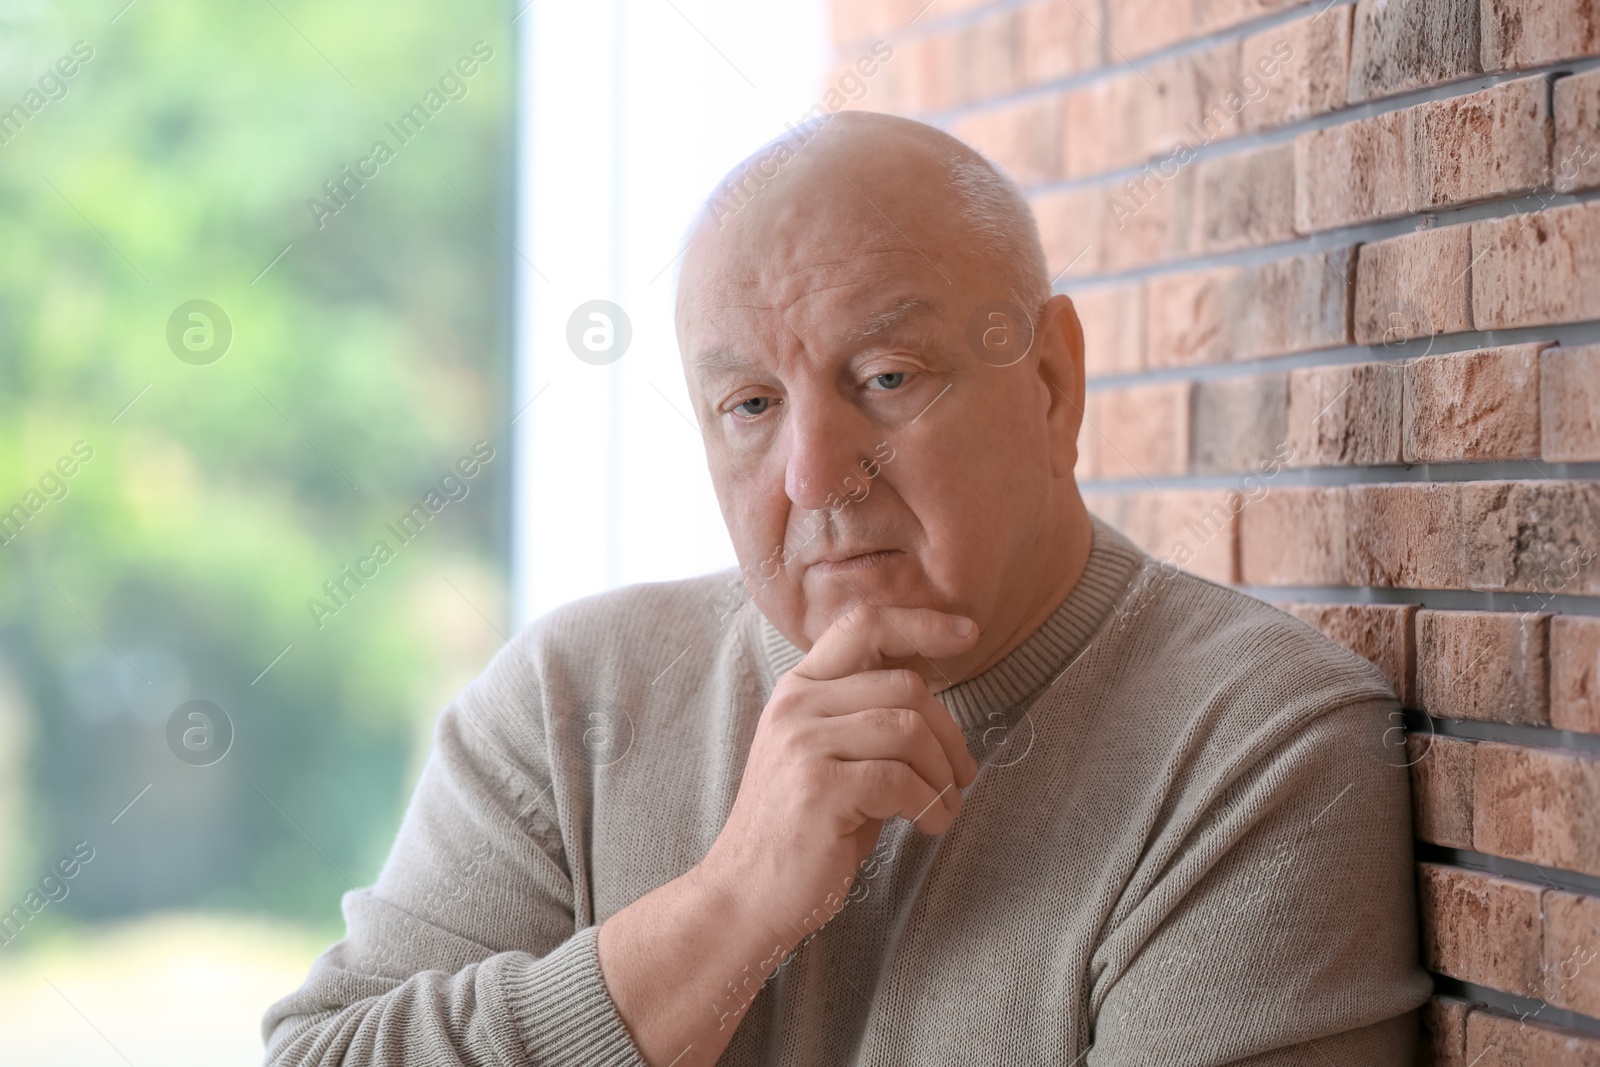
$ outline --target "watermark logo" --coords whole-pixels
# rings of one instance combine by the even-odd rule
[[[181,761],[192,766],[205,767],[219,762],[230,750],[234,735],[233,725],[226,711],[213,702],[198,699],[189,701],[175,709],[167,721],[166,736],[169,749]]]
[[[990,712],[988,718],[993,725],[986,728],[982,735],[983,755],[979,762],[985,766],[1008,767],[1020,763],[1030,752],[1035,739],[1035,728],[1028,711],[1023,711],[1014,721],[1008,722],[1008,716],[1000,712]]]
[[[233,336],[233,327],[227,314],[220,306],[210,300],[196,299],[180,304],[170,315],[165,329],[168,347],[177,358],[191,365],[206,366],[219,361],[229,350]]]
[[[598,299],[588,301],[575,308],[568,320],[566,334],[569,347],[580,360],[595,366],[607,365],[621,359],[631,343],[632,333],[631,320],[620,306],[608,300]]]
[[[966,339],[969,349],[982,361],[992,366],[1005,367],[1015,364],[1027,356],[1034,342],[1035,330],[1032,316],[1028,315],[1020,305],[1008,300],[992,300],[981,304],[967,322]]]
[[[1408,356],[1407,363],[1423,358],[1431,352],[1438,333],[1429,310],[1408,298],[1402,298],[1394,309],[1389,311],[1383,323],[1382,345],[1386,348],[1393,348],[1419,338],[1426,338],[1426,343],[1422,352]]]
[[[626,711],[613,707],[606,707],[587,713],[584,719],[585,727],[581,735],[581,751],[586,762],[595,767],[608,767],[620,761],[631,749],[635,734],[633,721]]]

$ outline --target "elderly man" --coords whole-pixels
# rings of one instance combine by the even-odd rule
[[[1086,510],[1073,478],[1084,393],[1083,336],[1070,299],[1051,293],[1035,223],[1018,190],[971,150],[934,129],[901,119],[848,112],[766,154],[760,187],[713,199],[695,227],[679,280],[677,332],[711,472],[743,574],[626,588],[556,610],[519,635],[444,713],[404,825],[375,886],[345,896],[348,933],[264,1020],[270,1064],[587,1065],[828,1064],[1409,1064],[1428,981],[1416,961],[1407,785],[1391,689],[1375,668],[1261,602],[1159,564]]]

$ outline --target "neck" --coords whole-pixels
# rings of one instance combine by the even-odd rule
[[[1079,494],[1074,491],[1066,495],[1061,520],[1050,525],[1048,532],[1033,549],[1034,558],[1044,561],[1046,570],[1025,576],[1028,590],[1037,590],[1017,613],[1006,612],[1000,633],[986,636],[967,656],[939,663],[940,670],[956,685],[978,676],[1000,662],[1042,626],[1070,595],[1082,576],[1090,553],[1093,529],[1088,512]]]

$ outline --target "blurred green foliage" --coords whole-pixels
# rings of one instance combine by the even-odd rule
[[[0,18],[0,109],[44,99],[0,146],[0,511],[45,500],[0,550],[0,831],[19,845],[0,858],[0,904],[8,905],[76,840],[98,850],[56,912],[92,919],[174,906],[262,910],[333,927],[341,891],[370,881],[384,859],[438,706],[480,668],[504,631],[509,333],[514,8],[481,0],[447,4],[267,0],[219,5],[113,1],[48,5],[16,1]],[[166,722],[177,705],[198,697],[221,705],[237,730],[230,752],[212,767],[187,766],[168,749]],[[209,299],[232,320],[233,342],[218,362],[192,366],[168,349],[168,318],[181,303]],[[404,548],[384,530],[481,439],[496,458]],[[319,629],[305,603],[382,537],[398,554]],[[308,204],[381,141],[394,155],[319,223]],[[444,102],[404,145],[386,128],[433,89]],[[94,455],[59,485],[47,475],[82,440]],[[78,40],[93,52],[71,77],[47,77]],[[478,41],[493,54],[470,75],[442,80]]]

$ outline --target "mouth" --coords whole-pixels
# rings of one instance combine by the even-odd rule
[[[883,565],[903,553],[899,550],[877,550],[869,552],[832,559],[818,561],[810,565],[809,569],[825,574],[844,573],[869,569]]]

